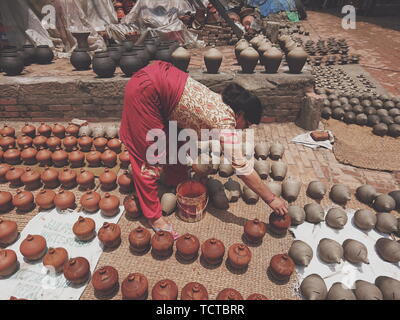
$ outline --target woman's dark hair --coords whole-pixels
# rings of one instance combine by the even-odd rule
[[[231,107],[236,114],[243,112],[246,120],[253,124],[259,124],[261,120],[262,112],[262,106],[259,98],[241,86],[235,83],[230,83],[222,92],[222,96],[223,102]]]

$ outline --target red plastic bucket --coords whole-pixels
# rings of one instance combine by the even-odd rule
[[[179,218],[186,222],[194,223],[202,220],[206,212],[205,209],[208,203],[207,189],[202,183],[195,181],[187,181],[178,185],[177,190],[177,213]]]

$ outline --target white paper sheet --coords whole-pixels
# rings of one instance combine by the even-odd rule
[[[331,131],[328,131],[330,136],[330,140],[324,141],[315,141],[311,136],[311,132],[305,133],[297,136],[290,141],[297,144],[301,144],[307,147],[314,149],[321,147],[331,150],[333,149],[334,137]]]
[[[296,227],[289,229],[294,233],[296,240],[301,240],[307,243],[313,249],[314,255],[310,265],[306,267],[296,267],[299,275],[299,285],[308,275],[316,273],[320,275],[324,280],[328,289],[336,282],[340,282],[352,289],[356,280],[364,280],[374,283],[376,278],[380,276],[387,276],[400,280],[400,265],[387,262],[381,259],[378,255],[375,249],[375,244],[377,240],[383,237],[389,238],[389,236],[373,230],[365,232],[357,228],[353,222],[353,217],[356,210],[347,209],[349,219],[343,230],[332,229],[324,222],[317,225],[306,222]],[[368,248],[368,257],[370,264],[355,265],[347,261],[342,260],[342,264],[327,264],[321,261],[318,257],[317,249],[319,241],[324,238],[328,238],[336,241],[341,244],[348,239],[353,239],[361,242]]]
[[[33,263],[25,261],[19,250],[20,243],[25,239],[28,234],[36,235],[42,235],[46,239],[48,247],[62,247],[67,250],[70,258],[77,257],[85,257],[89,261],[92,274],[95,269],[103,250],[97,236],[91,242],[81,242],[75,239],[72,229],[73,225],[77,220],[79,216],[88,217],[92,218],[96,224],[96,233],[101,228],[104,222],[117,223],[122,215],[123,207],[120,207],[120,211],[118,215],[111,218],[103,217],[100,213],[92,214],[86,214],[83,212],[68,211],[62,212],[55,209],[49,211],[41,212],[28,223],[22,232],[17,242],[7,248],[15,251],[20,263],[20,268],[15,274],[8,278],[4,279],[0,279],[0,300],[6,300],[13,296],[33,300],[78,300],[86,287],[87,283],[76,287],[69,285],[63,274],[57,275],[49,273],[40,260],[39,262]]]

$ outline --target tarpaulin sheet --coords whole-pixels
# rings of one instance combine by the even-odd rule
[[[282,11],[295,11],[296,9],[295,0],[249,0],[248,3],[251,6],[259,8],[261,15],[265,17],[271,14],[276,13]]]

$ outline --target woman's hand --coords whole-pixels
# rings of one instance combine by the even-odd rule
[[[284,215],[288,213],[288,208],[284,200],[281,199],[283,198],[275,198],[269,205],[276,213],[283,216]]]

